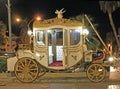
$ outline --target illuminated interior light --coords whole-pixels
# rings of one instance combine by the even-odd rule
[[[50,33],[50,30],[46,31],[49,33]]]
[[[78,32],[82,32],[82,27],[79,27],[74,31]]]

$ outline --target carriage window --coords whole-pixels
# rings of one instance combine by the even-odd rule
[[[54,45],[52,44],[56,45],[60,45],[58,46],[63,45],[63,32],[61,28],[55,28],[53,29],[48,31],[48,45]]]
[[[45,45],[45,31],[36,31],[36,40],[39,45]]]
[[[80,41],[80,31],[78,30],[70,30],[70,45],[75,45],[79,43]]]

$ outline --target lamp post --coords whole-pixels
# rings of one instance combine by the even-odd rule
[[[9,53],[12,53],[12,36],[11,23],[11,11],[10,4],[10,0],[8,0],[8,6],[7,4],[8,12],[8,21],[9,33],[9,42],[10,44],[9,49]]]
[[[32,31],[30,29],[30,23],[35,19],[31,19],[28,23],[27,25],[28,27],[28,35],[31,36],[32,35]],[[37,22],[38,21],[41,21],[42,20],[41,17],[37,16],[39,17],[36,17]]]

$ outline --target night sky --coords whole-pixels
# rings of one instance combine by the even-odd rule
[[[32,18],[37,14],[42,15],[44,19],[47,19],[56,17],[55,10],[57,9],[59,10],[63,8],[67,11],[63,14],[65,18],[73,17],[85,13],[83,14],[87,14],[94,18],[94,23],[97,24],[98,24],[97,30],[100,32],[102,37],[105,37],[106,32],[111,31],[112,31],[107,14],[103,13],[100,9],[98,1],[90,0],[86,1],[88,0],[11,0],[11,4],[12,18],[12,23],[13,27],[12,30],[14,31],[12,32],[17,34],[18,31],[15,29],[19,29],[15,26],[14,22],[14,18],[17,16],[21,16],[19,17],[31,19]],[[7,0],[0,0],[0,20],[1,20],[7,24],[7,9],[5,5],[7,2]],[[117,12],[112,13],[115,20],[114,20],[117,27],[117,28],[120,27],[120,9],[119,9],[115,11]]]

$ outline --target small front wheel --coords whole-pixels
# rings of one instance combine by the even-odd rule
[[[106,72],[105,68],[100,64],[91,64],[87,69],[87,76],[90,81],[95,82],[100,82],[101,81],[105,78]]]
[[[38,63],[33,59],[28,57],[24,57],[20,59],[16,62],[15,67],[14,69],[15,73],[16,76],[19,81],[28,83],[33,82],[38,76],[39,72]]]

